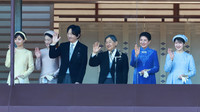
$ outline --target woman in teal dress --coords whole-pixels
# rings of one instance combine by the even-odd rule
[[[188,39],[186,39],[188,38],[184,35],[179,34],[179,35],[174,36],[172,40],[174,42],[176,51],[174,53],[171,48],[168,49],[168,53],[166,59],[165,65],[164,68],[166,72],[169,72],[169,74],[167,78],[166,84],[192,84],[191,77],[195,75],[196,73],[195,65],[194,60],[192,55],[184,51],[183,48]]]

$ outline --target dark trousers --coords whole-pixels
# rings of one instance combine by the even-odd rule
[[[63,84],[71,84],[72,83],[71,80],[70,74],[66,73],[66,75],[63,81]]]
[[[114,84],[113,80],[111,79],[113,78],[106,78],[106,81],[105,79],[104,84]]]

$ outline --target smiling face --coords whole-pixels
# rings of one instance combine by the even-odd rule
[[[117,40],[115,43],[111,38],[107,38],[105,42],[106,47],[108,51],[111,51],[115,49],[118,44]]]
[[[150,43],[152,41],[149,41],[147,37],[143,36],[141,36],[140,39],[140,46],[144,49],[146,49]]]
[[[45,40],[44,41],[47,48],[49,48],[49,46],[52,42],[52,38],[48,37],[50,36],[45,35]]]
[[[176,42],[174,42],[176,50],[180,52],[183,51],[184,43],[180,41],[176,40],[174,41]]]
[[[68,42],[69,41],[72,43],[76,42],[78,39],[78,37],[76,35],[72,34],[72,29],[69,29],[69,30],[67,33]]]
[[[15,43],[17,46],[18,47],[23,47],[23,45],[25,41],[20,35],[15,38]]]

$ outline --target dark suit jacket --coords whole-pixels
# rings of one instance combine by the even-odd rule
[[[106,79],[109,72],[110,70],[111,72],[111,73],[113,81],[114,83],[114,71],[115,73],[114,58],[113,61],[111,69],[109,67],[109,58],[108,51],[100,53],[98,55],[93,57],[91,56],[89,61],[89,65],[94,67],[100,65],[100,69],[99,82],[100,84],[104,83],[104,82]],[[117,78],[116,79],[117,84],[127,84],[128,73],[129,67],[128,58],[126,54],[122,53],[120,53],[117,51],[115,56],[117,56],[122,55],[120,56],[122,57],[117,59],[116,72],[117,70],[116,74]]]
[[[71,79],[72,83],[73,83],[77,82],[82,83],[85,74],[87,62],[87,53],[88,49],[87,46],[86,46],[78,41],[76,45],[70,61],[69,60],[69,52],[70,42],[61,43],[59,47],[57,49],[56,46],[50,46],[50,49],[49,54],[50,58],[55,58],[59,56],[61,57],[61,64],[58,77],[58,83],[63,83],[66,73],[67,69],[69,68]]]

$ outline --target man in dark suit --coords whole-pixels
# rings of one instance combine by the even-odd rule
[[[50,45],[50,49],[49,54],[50,58],[55,58],[59,56],[61,57],[61,62],[58,78],[58,83],[73,83],[77,84],[82,83],[85,74],[87,62],[87,53],[88,47],[83,44],[79,42],[81,31],[80,27],[76,25],[70,25],[67,29],[67,37],[69,42],[61,43],[59,47],[57,48],[56,49],[56,44],[60,39],[62,37],[58,37],[58,35],[54,35],[52,44]]]
[[[95,67],[99,65],[100,65],[100,69],[99,82],[101,84],[127,84],[128,73],[129,67],[128,58],[126,54],[122,53],[116,48],[118,43],[117,40],[117,38],[113,35],[108,35],[105,39],[105,44],[107,49],[108,50],[104,52],[98,53],[100,50],[101,49],[100,44],[99,42],[95,42],[93,46],[93,52],[91,56],[89,61],[89,65]],[[116,67],[115,65],[116,62]]]

